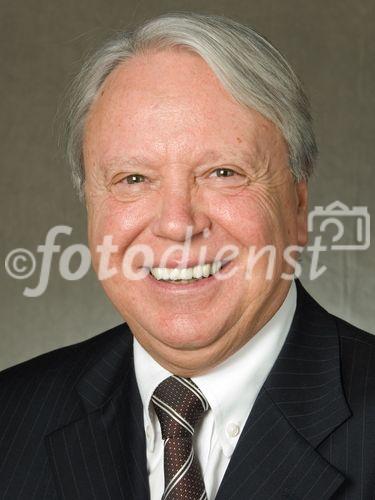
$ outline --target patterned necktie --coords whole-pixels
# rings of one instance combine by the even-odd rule
[[[153,404],[160,423],[162,435],[164,442],[164,475],[165,479],[162,500],[207,500],[205,487],[198,460],[194,455],[193,442],[194,427],[205,411],[209,410],[209,404],[197,385],[190,379],[172,375],[163,381],[155,390],[152,397]]]

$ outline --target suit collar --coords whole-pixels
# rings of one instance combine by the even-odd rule
[[[292,425],[312,446],[317,447],[322,441],[351,415],[343,390],[340,362],[340,350],[335,318],[329,314],[306,292],[297,279],[297,307],[287,339],[280,354],[269,375],[264,386],[271,398]]]
[[[147,500],[149,496],[146,456],[146,446],[143,423],[143,409],[135,377],[133,361],[133,338],[127,326],[122,325],[113,332],[103,335],[90,354],[92,360],[91,365],[76,386],[84,411],[82,418],[69,423],[46,436],[46,444],[60,497],[72,499],[113,498],[135,500]]]
[[[345,480],[344,476],[321,456],[317,450],[318,445],[351,416],[342,388],[338,336],[334,319],[311,298],[297,279],[297,309],[287,339],[260,393],[248,418],[217,494],[216,500],[234,499],[238,500],[253,499],[260,500],[274,498],[314,500],[318,498],[322,500],[330,498]]]
[[[82,401],[85,410],[89,413],[102,406],[111,399],[128,379],[133,366],[133,337],[128,326],[125,324],[116,328],[113,333],[108,334],[109,338],[105,339],[105,333],[100,340],[102,340],[95,348],[91,354],[92,361],[89,368],[83,375],[76,385],[76,389]]]

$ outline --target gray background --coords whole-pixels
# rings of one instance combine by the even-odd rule
[[[63,96],[72,77],[78,70],[85,54],[115,31],[152,16],[173,10],[189,10],[226,15],[252,26],[265,35],[284,53],[304,82],[311,100],[320,148],[320,157],[316,175],[310,184],[310,209],[339,200],[349,206],[367,206],[371,215],[375,213],[374,182],[375,49],[374,40],[375,2],[371,0],[300,1],[284,0],[207,0],[171,1],[87,0],[58,2],[54,0],[0,0],[0,75],[1,111],[0,120],[1,154],[1,182],[0,186],[2,259],[14,248],[23,247],[37,254],[36,274],[25,280],[16,280],[7,275],[2,265],[1,306],[0,369],[52,349],[88,338],[120,322],[121,318],[114,310],[91,272],[79,281],[64,281],[58,274],[58,256],[54,256],[48,290],[39,298],[26,298],[22,293],[25,286],[33,287],[37,284],[41,258],[36,252],[37,246],[43,243],[48,230],[59,223],[73,227],[71,236],[59,236],[57,242],[64,250],[69,244],[86,242],[84,209],[74,194],[62,152],[58,147],[58,109],[63,106]],[[302,283],[328,310],[374,334],[375,251],[373,244],[368,251],[325,252],[319,261],[329,268],[316,282],[303,275]],[[308,253],[303,259],[306,266],[310,259]],[[352,227],[347,234],[354,236]]]

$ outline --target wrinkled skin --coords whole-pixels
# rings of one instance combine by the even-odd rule
[[[156,265],[170,246],[183,243],[189,226],[193,229],[189,257],[196,261],[201,245],[207,246],[207,262],[212,262],[223,245],[235,245],[239,254],[221,273],[233,271],[228,279],[217,279],[185,285],[172,284],[162,287],[152,276],[139,280],[130,280],[121,272],[102,282],[105,291],[144,348],[165,368],[182,376],[193,376],[206,372],[239,349],[273,316],[284,300],[291,281],[279,278],[282,272],[292,271],[281,255],[288,245],[306,245],[307,186],[305,182],[295,183],[288,167],[288,153],[286,143],[276,126],[257,112],[243,107],[228,94],[202,59],[179,48],[140,55],[120,65],[107,78],[89,112],[84,135],[85,192],[88,215],[88,232],[94,267],[98,272],[100,255],[95,251],[105,235],[113,235],[113,242],[119,250],[111,255],[109,265],[120,270],[124,252],[139,244],[149,245],[154,252]],[[261,257],[248,280],[245,275],[249,246],[260,247],[275,245],[277,257],[272,280],[265,280],[267,260]],[[133,268],[142,270],[143,260],[134,259]],[[178,262],[177,253],[172,255],[167,268]]]

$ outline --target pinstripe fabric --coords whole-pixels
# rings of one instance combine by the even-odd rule
[[[145,450],[145,440],[142,422],[142,407],[132,367],[132,338],[127,328],[122,325],[114,329],[80,344],[50,353],[2,372],[0,378],[0,499],[50,499],[54,498],[75,499],[148,499],[148,491]]]
[[[286,343],[257,399],[240,437],[215,500],[317,500],[375,500],[375,338],[328,314],[304,290],[297,281],[297,309]],[[87,341],[49,353],[0,373],[0,500],[60,499],[73,500],[110,499],[149,500],[142,404],[135,378],[132,354],[132,336],[125,324]]]

